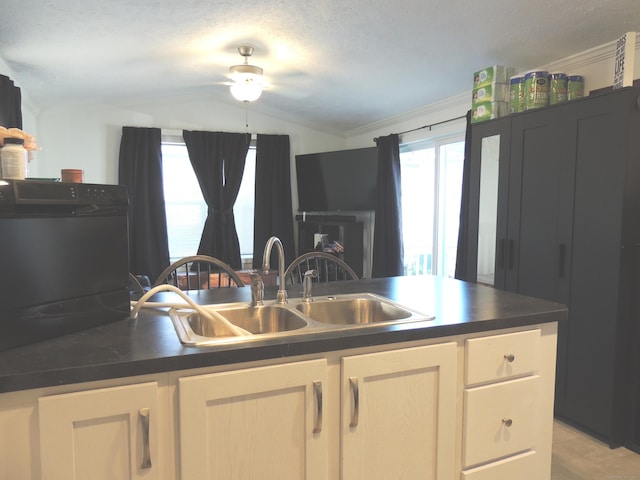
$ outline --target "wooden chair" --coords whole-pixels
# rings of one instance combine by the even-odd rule
[[[183,290],[198,290],[228,287],[242,287],[245,285],[239,275],[235,272],[231,266],[216,258],[205,255],[196,255],[182,258],[168,266],[158,277],[154,283],[153,287],[163,284],[171,284]]]
[[[325,252],[315,251],[313,252],[305,253],[294,260],[285,271],[285,282],[292,284],[300,284],[303,282],[304,274],[307,270],[316,270],[318,274],[312,281],[320,283],[344,280],[359,280],[358,276],[352,268],[342,260],[336,256]]]
[[[146,292],[144,288],[136,276],[131,273],[129,273],[129,284],[128,282],[129,291],[130,295],[142,295]]]

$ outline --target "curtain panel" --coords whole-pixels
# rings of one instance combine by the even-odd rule
[[[255,197],[253,263],[254,268],[262,268],[262,254],[266,243],[271,236],[277,236],[282,242],[285,254],[285,264],[290,264],[295,258],[294,230],[293,225],[293,211],[291,195],[290,152],[290,140],[288,135],[273,135],[259,134],[257,137],[256,156]],[[277,268],[277,255],[271,254],[271,268]]]
[[[399,142],[399,137],[396,133],[388,136],[377,138],[378,158],[377,200],[375,214],[372,273],[373,278],[396,276],[404,275],[404,258],[402,231],[401,180]]]
[[[463,170],[462,181],[462,188],[460,208],[459,225],[455,274],[456,279],[475,282],[476,278],[470,280],[467,267],[468,261],[467,255],[469,244],[469,221],[470,199],[469,194],[470,172],[472,134],[471,123],[471,111],[468,111],[466,117],[467,123],[465,137],[465,146]]]
[[[236,269],[242,268],[240,249],[233,209],[240,188],[251,137],[249,133],[234,133],[195,131],[184,130],[183,136],[193,168],[209,210],[197,253],[216,257]]]
[[[130,271],[137,275],[148,275],[152,283],[169,263],[169,255],[165,208],[162,173],[161,130],[156,128],[123,127],[119,160],[119,184],[127,187],[129,195],[129,235]]]
[[[8,77],[0,74],[0,126],[3,126],[7,128],[17,128],[22,129],[21,91],[19,87],[15,86],[14,82]]]

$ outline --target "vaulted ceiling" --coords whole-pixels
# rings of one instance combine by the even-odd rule
[[[130,107],[145,102],[237,102],[229,94],[227,68],[242,61],[236,50],[241,43],[256,47],[250,62],[263,68],[270,86],[250,108],[308,124],[346,131],[413,110],[470,90],[473,72],[494,63],[530,69],[615,40],[625,32],[640,30],[640,0],[395,0],[251,0],[243,2],[235,0],[3,0],[0,18],[0,57],[10,68],[16,81],[41,109],[64,104],[98,102]]]

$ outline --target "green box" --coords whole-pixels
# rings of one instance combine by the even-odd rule
[[[509,87],[507,84],[499,83],[494,83],[473,89],[472,94],[472,107],[483,103],[492,102],[509,102]]]
[[[471,123],[476,123],[505,116],[509,114],[509,102],[486,102],[475,105],[472,109]]]
[[[492,65],[494,66],[487,67],[474,73],[473,89],[496,83],[508,84],[510,78],[515,72],[513,68],[500,65]]]

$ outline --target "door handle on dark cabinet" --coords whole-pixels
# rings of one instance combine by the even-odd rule
[[[565,264],[566,248],[565,244],[560,244],[559,246],[558,259],[558,276],[563,279],[565,272]]]

